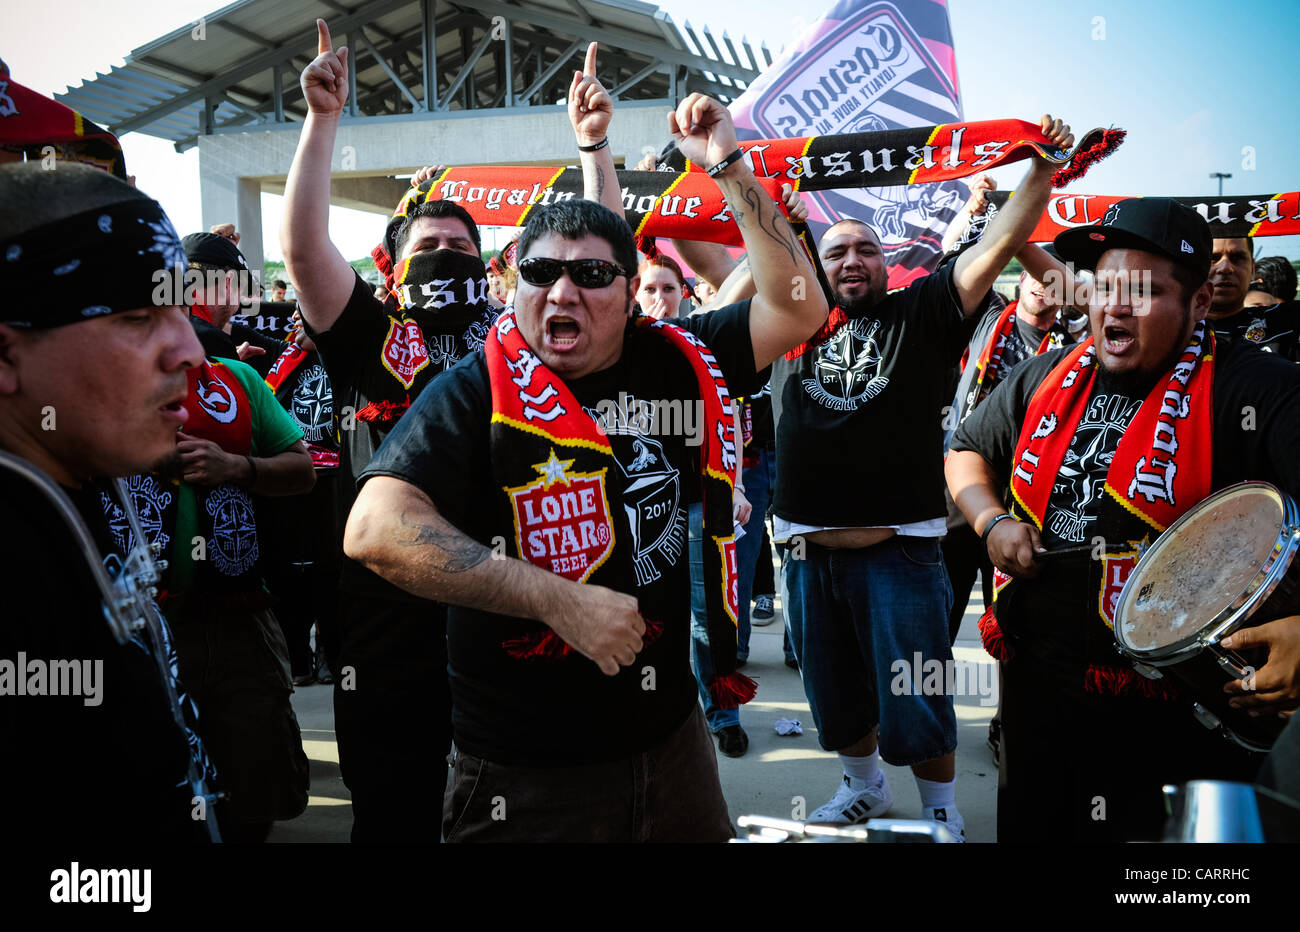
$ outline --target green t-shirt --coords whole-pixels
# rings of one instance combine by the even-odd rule
[[[273,393],[258,373],[251,366],[236,360],[223,358],[218,361],[237,377],[248,398],[251,421],[251,455],[258,457],[274,456],[303,438],[303,432],[277,401]],[[188,590],[194,576],[194,548],[191,543],[197,535],[196,499],[193,488],[189,483],[181,482],[178,487],[176,530],[171,558],[171,596],[178,597]]]

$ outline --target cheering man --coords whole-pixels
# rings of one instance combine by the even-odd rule
[[[480,354],[428,387],[373,459],[344,536],[346,552],[413,594],[449,602],[448,639],[457,751],[443,822],[447,840],[723,840],[732,834],[687,657],[691,622],[685,504],[703,498],[707,614],[714,665],[712,694],[731,708],[752,694],[752,685],[735,671],[735,571],[730,484],[737,457],[729,391],[749,392],[759,369],[812,334],[825,321],[826,305],[816,288],[791,289],[792,280],[812,281],[812,270],[775,204],[740,157],[729,113],[719,102],[694,94],[669,116],[683,154],[713,170],[754,260],[756,297],[676,324],[636,316],[636,252],[629,226],[606,207],[580,199],[535,209],[519,242],[519,280],[514,310],[502,313]],[[697,404],[704,413],[703,444],[695,448],[662,412]],[[578,140],[601,159],[590,178],[613,180],[606,139],[582,136]],[[621,419],[608,413],[627,404],[656,415]]]
[[[1211,236],[1207,222],[1194,211],[1166,198],[1132,198],[1113,204],[1101,225],[1070,230],[1055,239],[1060,255],[1096,273],[1090,309],[1091,338],[1074,348],[1057,350],[1023,363],[971,414],[954,435],[946,470],[950,490],[998,569],[995,619],[982,624],[986,647],[1005,660],[998,841],[1155,839],[1162,823],[1161,785],[1196,778],[1252,779],[1259,762],[1194,721],[1187,700],[1124,664],[1115,651],[1113,609],[1136,556],[1179,516],[1219,488],[1247,479],[1270,481],[1294,496],[1300,491],[1300,372],[1288,362],[1209,331],[1205,319],[1219,290],[1210,281]],[[1252,693],[1239,681],[1228,685],[1236,704],[1270,716],[1300,705],[1300,616],[1241,631],[1223,642],[1230,648],[1265,646],[1270,654],[1255,676]],[[1071,547],[1084,552],[1044,559],[1042,553]],[[1011,512],[1002,501],[1009,482]]]

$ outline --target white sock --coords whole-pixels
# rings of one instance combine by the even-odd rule
[[[931,817],[934,810],[943,810],[948,820],[952,819],[957,812],[955,802],[955,779],[950,781],[930,781],[915,776],[916,782],[921,799],[922,815],[927,818]]]
[[[868,756],[862,757],[851,757],[842,754],[838,755],[845,774],[849,779],[849,787],[854,790],[860,790],[875,786],[879,781],[879,756],[878,749]]]

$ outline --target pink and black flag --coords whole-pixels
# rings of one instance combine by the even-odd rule
[[[791,44],[730,107],[740,140],[803,137],[902,129],[960,122],[963,116],[946,0],[841,0]],[[890,271],[889,287],[900,287],[929,272],[940,258],[942,233],[967,198],[966,186],[953,181],[931,184],[811,191],[804,195],[810,209],[809,222],[817,238],[835,221],[849,216],[864,221],[879,234]]]

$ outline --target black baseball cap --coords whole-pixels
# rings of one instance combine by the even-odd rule
[[[181,242],[188,261],[222,269],[248,270],[249,266],[239,249],[230,241],[216,234],[204,232],[186,235]]]
[[[1203,278],[1208,278],[1211,265],[1212,235],[1208,222],[1195,210],[1169,198],[1152,197],[1122,199],[1109,207],[1100,225],[1075,227],[1058,235],[1053,242],[1061,256],[1081,269],[1094,270],[1102,254],[1109,249],[1135,249],[1163,255],[1195,272]]]

